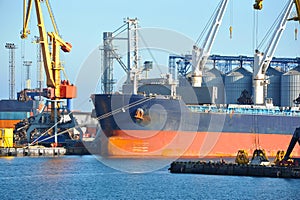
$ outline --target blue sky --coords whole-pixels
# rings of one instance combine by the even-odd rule
[[[62,55],[66,68],[66,73],[71,81],[75,82],[80,72],[80,68],[92,52],[100,46],[102,42],[102,33],[105,31],[112,31],[119,27],[123,23],[123,19],[127,17],[133,18],[138,17],[141,28],[148,28],[148,27],[171,30],[179,33],[193,40],[197,39],[219,1],[220,0],[211,0],[207,1],[199,0],[182,1],[176,0],[157,0],[145,1],[131,0],[125,1],[117,0],[113,1],[91,0],[82,1],[74,0],[50,1],[54,14],[60,33],[65,41],[69,41],[73,46],[72,52],[67,55]],[[24,83],[20,80],[24,79],[24,71],[21,58],[21,49],[24,49],[25,55],[25,60],[33,60],[33,65],[31,75],[33,78],[32,84],[35,86],[36,75],[35,71],[36,55],[36,46],[30,42],[37,33],[35,10],[33,10],[29,27],[32,33],[29,37],[26,42],[22,42],[19,34],[22,27],[23,0],[0,0],[0,15],[1,19],[0,24],[1,29],[0,40],[0,61],[1,71],[0,78],[1,88],[0,99],[8,98],[8,50],[4,47],[7,42],[14,42],[18,47],[16,51],[16,91],[21,90]],[[253,28],[253,20],[254,12],[252,6],[255,0],[232,0],[229,5],[224,17],[222,24],[211,53],[225,55],[245,55],[252,56],[254,51]],[[261,41],[263,37],[278,15],[286,3],[286,0],[265,0],[263,3],[263,9],[258,14],[258,41]],[[294,40],[294,31],[295,27],[300,28],[297,22],[289,22],[277,49],[275,53],[276,57],[300,57],[299,40]],[[229,26],[233,25],[233,38],[229,40]],[[47,23],[47,31],[52,31],[52,27]],[[190,51],[192,47],[186,49],[184,53]],[[162,64],[167,65],[167,59]],[[159,34],[155,39],[160,40]],[[47,14],[45,8],[43,13]]]

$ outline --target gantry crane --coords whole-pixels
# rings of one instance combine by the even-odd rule
[[[199,40],[193,45],[192,56],[192,74],[191,78],[192,86],[195,87],[201,87],[202,83],[202,73],[210,53],[212,46],[214,42],[220,26],[226,9],[228,4],[229,0],[222,0],[218,6],[214,18],[213,23],[210,28],[204,41],[203,45],[199,48],[197,44]]]
[[[70,43],[64,41],[59,35],[57,26],[55,22],[53,13],[48,0],[29,0],[26,4],[26,0],[24,0],[23,15],[23,29],[21,33],[21,38],[23,39],[27,38],[30,31],[28,28],[29,21],[34,1],[35,5],[39,35],[39,40],[41,47],[42,55],[46,77],[46,81],[47,87],[43,93],[51,104],[51,113],[43,112],[36,116],[30,118],[16,125],[16,131],[26,131],[26,134],[28,142],[33,140],[33,137],[36,137],[42,134],[44,135],[54,131],[50,130],[53,128],[56,136],[58,130],[67,129],[75,127],[75,120],[69,110],[67,110],[61,106],[61,101],[64,99],[71,99],[76,97],[76,87],[67,80],[61,80],[61,73],[64,69],[60,60],[60,49],[64,52],[70,52],[72,47]],[[41,3],[45,1],[54,31],[52,32],[46,32]],[[65,120],[66,114],[69,115],[68,120]],[[57,144],[57,137],[55,137],[55,144]],[[43,110],[48,107],[46,105]]]
[[[279,22],[272,36],[269,44],[266,51],[263,53],[256,49],[254,56],[253,77],[253,93],[254,98],[253,100],[254,104],[264,104],[266,95],[265,92],[267,87],[268,81],[266,78],[266,73],[275,51],[277,47],[288,20],[294,3],[295,3],[298,16],[292,19],[299,21],[300,11],[300,0],[289,0],[286,6],[283,11]],[[260,10],[262,7],[262,0],[256,0],[256,4],[254,4],[254,9]]]

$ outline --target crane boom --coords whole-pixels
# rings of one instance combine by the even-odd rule
[[[269,44],[265,53],[261,53],[260,51],[256,50],[254,56],[253,77],[254,99],[254,104],[264,104],[265,97],[265,93],[264,90],[267,84],[266,75],[267,68],[268,68],[271,61],[274,55],[274,53],[279,43],[281,37],[286,26],[287,21],[292,9],[293,4],[296,0],[289,0],[286,6],[283,11],[283,13],[277,26],[271,38],[271,40]]]
[[[46,82],[48,87],[50,88],[49,91],[50,96],[48,96],[49,98],[59,100],[57,99],[76,98],[76,88],[74,85],[70,85],[68,81],[61,81],[61,70],[63,70],[60,60],[60,48],[65,52],[70,52],[72,47],[70,44],[66,42],[58,35],[58,31],[48,0],[45,0],[48,8],[48,10],[55,32],[46,32],[46,30],[42,11],[41,4],[42,0],[34,0],[35,4],[37,20],[41,47],[42,54],[47,81]],[[21,38],[23,39],[27,38],[27,37],[30,32],[28,29],[28,25],[30,17],[32,6],[32,0],[28,0],[27,7],[26,4],[26,0],[24,0],[23,30],[22,31]],[[48,43],[48,36],[50,41]]]
[[[196,43],[193,47],[192,54],[192,68],[193,66],[192,83],[193,87],[201,87],[202,83],[202,72],[205,65],[209,56],[212,46],[215,40],[217,34],[219,30],[224,14],[228,4],[229,0],[222,0],[218,6],[217,11],[214,17],[213,23],[210,28],[207,35],[201,48],[199,48]]]

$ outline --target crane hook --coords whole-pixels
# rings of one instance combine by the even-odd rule
[[[255,4],[253,4],[253,8],[256,10],[262,10],[263,7],[262,2],[263,4],[263,0],[255,0]]]

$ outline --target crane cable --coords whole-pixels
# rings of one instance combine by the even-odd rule
[[[157,67],[157,68],[161,74],[163,73],[161,68],[160,68],[158,63],[151,50],[150,49],[150,48],[146,41],[142,35],[139,29],[138,31],[139,35],[146,48],[146,49],[150,55],[154,62]]]
[[[258,12],[257,10],[253,10],[253,37],[252,35],[253,39],[253,48],[251,49],[257,49],[258,47]]]
[[[298,27],[297,29],[298,24],[296,25],[295,26],[295,30],[294,31],[295,37],[294,37],[296,41],[298,38]]]
[[[232,39],[233,27],[233,0],[230,2],[230,24],[229,29],[230,35],[230,39]]]
[[[272,25],[269,29],[260,43],[257,47],[257,49],[262,48],[264,46],[265,46],[267,40],[270,36],[276,27],[280,18],[283,13],[282,11],[280,14],[281,15],[278,15],[276,19]],[[272,38],[271,37],[269,43],[272,42]]]
[[[216,14],[218,10],[218,9],[220,6],[222,2],[221,0],[220,2],[216,8],[215,9],[208,22],[205,26],[204,28],[197,39],[195,43],[195,45],[199,46],[198,45],[202,39],[205,33],[211,25],[214,17]]]
[[[47,6],[48,12],[50,16],[50,18],[52,22],[52,24],[56,34],[59,35],[59,31],[55,18],[53,14],[53,12],[50,2],[47,0],[45,1]]]
[[[110,112],[104,114],[96,118],[96,120],[99,120],[104,119],[120,112],[122,112],[127,109],[127,110],[133,107],[146,102],[154,98],[155,97],[148,97],[150,98],[141,99],[139,100],[124,106],[116,109]],[[39,136],[39,137],[29,144],[29,146],[31,146],[39,142],[42,142],[50,139],[56,136],[58,136],[68,132],[70,130],[86,126],[89,123],[84,123],[71,128],[69,128],[56,134],[50,136],[39,141],[36,141],[56,126],[56,125],[61,122],[58,122],[52,126]],[[68,112],[68,116],[73,113],[73,111],[69,113]]]
[[[262,47],[267,45],[266,43],[267,40],[274,31],[279,22],[281,17],[284,13],[285,8],[283,8],[280,13],[275,20],[271,26],[268,30],[261,42],[258,45],[258,32],[259,34],[258,25],[258,12],[260,11],[255,11],[254,9],[255,14],[254,15],[254,26],[255,26],[254,30],[255,30],[253,35],[254,39],[255,40],[256,40],[255,44],[255,48],[252,49],[258,49],[262,48]],[[269,41],[269,43],[271,43],[273,38],[270,38]]]

